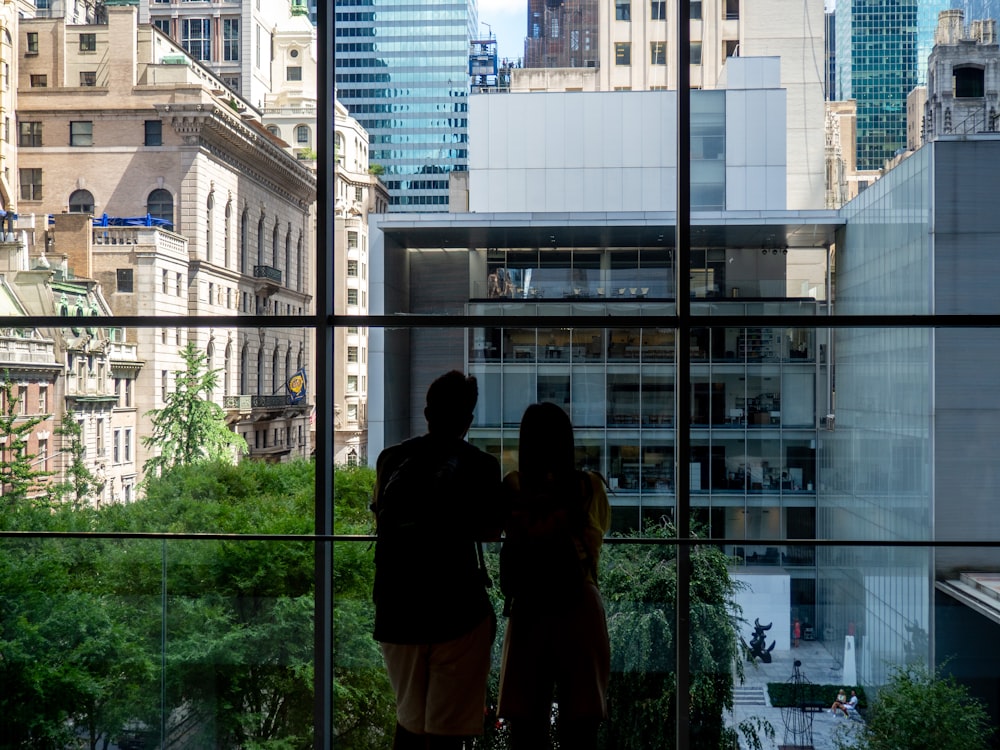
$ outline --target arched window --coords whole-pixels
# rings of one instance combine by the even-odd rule
[[[262,212],[258,223],[257,234],[257,265],[264,265],[264,234],[265,218]]]
[[[240,223],[239,271],[244,274],[247,270],[249,235],[249,212],[246,207],[241,214]]]
[[[279,247],[279,222],[276,218],[272,233],[272,266],[276,268],[278,267],[278,261],[279,255],[278,251]]]
[[[214,196],[210,193],[207,200],[206,209],[206,260],[211,263],[213,259],[213,233],[214,203]]]
[[[279,353],[278,346],[275,345],[272,355],[272,393],[276,394],[281,386],[279,366]]]
[[[264,391],[265,359],[264,347],[261,345],[258,350],[257,363],[257,395],[262,395]]]
[[[343,166],[345,158],[344,151],[344,143],[343,136],[339,132],[335,134],[335,160],[338,165]]]
[[[285,239],[284,261],[285,279],[285,284],[290,287],[291,277],[291,226],[289,223]]]
[[[303,288],[304,280],[304,269],[303,246],[301,231],[298,236],[296,251],[297,273],[297,281],[296,290],[300,292]]]
[[[244,343],[241,352],[240,375],[240,394],[245,395],[249,393],[249,357],[248,344]]]
[[[293,371],[291,369],[291,345],[289,345],[285,355],[285,382],[288,383],[293,375]]]
[[[279,128],[275,125],[267,125],[267,131],[276,137],[280,137],[280,132]]]
[[[81,189],[73,192],[69,197],[68,205],[70,213],[94,214],[94,198],[91,192],[85,189]]]
[[[224,355],[224,360],[222,377],[223,381],[223,393],[224,397],[230,395],[231,365],[232,345],[230,341],[226,347]]]
[[[295,129],[295,139],[297,144],[301,146],[308,146],[310,142],[310,128],[306,125],[298,125]]]
[[[214,362],[214,357],[215,353],[214,346],[214,342],[210,340],[207,346],[206,353],[206,364],[207,372],[210,373],[215,369]],[[210,389],[207,394],[209,402],[214,400],[214,389]]]
[[[224,265],[229,269],[231,261],[231,226],[232,204],[230,200],[226,205],[224,216]]]
[[[172,230],[174,225],[173,206],[173,198],[170,192],[164,189],[156,189],[151,192],[147,199],[147,213],[153,218],[161,219],[170,223]]]
[[[971,65],[963,65],[953,67],[955,98],[982,98],[984,94],[984,70],[981,66]]]

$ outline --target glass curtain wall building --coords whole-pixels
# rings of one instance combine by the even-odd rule
[[[469,43],[478,37],[477,0],[451,0],[447,2],[415,3],[405,0],[339,0],[335,5],[335,27],[336,95],[369,134],[371,164],[384,169],[383,180],[390,192],[390,211],[447,211],[449,173],[467,169],[468,145]]]
[[[841,0],[836,7],[836,92],[841,100],[857,100],[857,169],[862,170],[881,169],[886,161],[906,146],[906,97],[913,88],[926,82],[927,64],[939,12],[951,7],[949,0],[903,0],[899,3],[887,4],[871,0]]]

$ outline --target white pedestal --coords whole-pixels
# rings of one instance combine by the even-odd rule
[[[855,637],[848,634],[845,638],[842,683],[849,688],[857,685],[857,665],[855,645]]]

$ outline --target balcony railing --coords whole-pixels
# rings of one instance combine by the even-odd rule
[[[152,246],[162,252],[169,253],[173,255],[186,257],[187,247],[187,240],[183,237],[158,227],[139,227],[125,226],[123,227],[96,227],[92,230],[93,244],[97,246]]]
[[[231,410],[248,411],[259,408],[265,409],[282,408],[293,405],[290,394],[269,395],[243,395],[223,396],[223,409]]]
[[[281,284],[282,280],[282,271],[271,266],[265,265],[255,265],[253,269],[253,276],[256,278],[264,279]]]
[[[290,395],[257,395],[252,397],[252,408],[280,408],[292,404]]]

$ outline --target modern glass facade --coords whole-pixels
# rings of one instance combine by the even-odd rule
[[[934,375],[932,367],[935,334],[927,329],[840,329],[835,336],[837,402],[836,429],[821,440],[821,480],[818,500],[817,531],[820,537],[877,540],[917,540],[933,533],[933,405]],[[925,314],[932,309],[933,239],[927,230],[932,218],[930,149],[921,149],[844,208],[845,226],[837,244],[850,248],[838,266],[837,314],[869,315],[878,313]],[[841,639],[848,629],[865,636],[859,669],[870,682],[883,681],[888,665],[905,661],[914,630],[930,633],[933,556],[925,550],[875,548],[818,551],[817,571],[821,618]]]
[[[898,151],[906,146],[906,98],[911,89],[926,82],[927,64],[939,12],[951,7],[949,0],[903,0],[897,3],[887,4],[873,0],[841,0],[836,6],[836,90],[841,100],[855,99],[857,103],[857,168],[861,170],[878,169]]]
[[[384,168],[383,180],[391,195],[390,211],[447,211],[449,173],[467,169],[468,149],[469,42],[478,34],[477,0],[454,0],[429,4],[402,0],[337,0],[335,15],[336,96],[369,133],[370,163]]]

